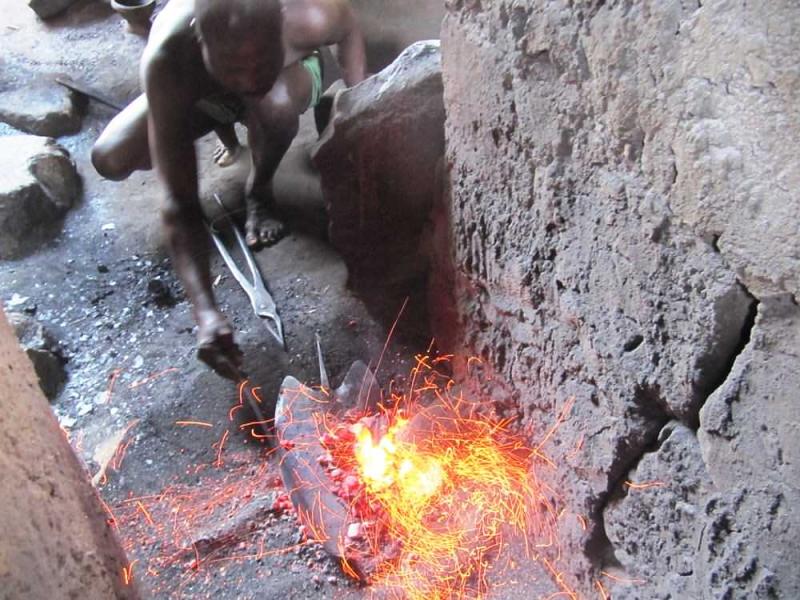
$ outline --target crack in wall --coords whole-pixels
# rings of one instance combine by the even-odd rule
[[[666,436],[660,435],[671,419],[664,406],[656,402],[650,402],[649,407],[658,406],[661,411],[661,419],[654,413],[651,423],[657,427],[654,436],[651,429],[647,436],[650,440],[622,466],[622,472],[618,477],[611,479],[607,491],[599,497],[596,509],[590,514],[595,525],[585,543],[585,552],[597,570],[611,566],[622,567],[616,557],[614,545],[607,534],[605,522],[605,514],[610,502],[624,494],[624,483],[646,455],[658,451]],[[709,375],[708,385],[701,401],[689,424],[692,430],[696,432],[699,427],[699,412],[707,399],[729,379],[736,361],[750,342],[760,303],[743,284],[738,284],[749,299],[748,311],[742,324],[737,342],[720,368]]]
[[[621,460],[616,466],[619,470],[619,475],[609,478],[609,484],[605,492],[598,496],[596,506],[590,513],[590,519],[596,525],[591,530],[585,541],[584,550],[587,556],[597,570],[611,565],[619,566],[614,551],[614,547],[607,534],[604,515],[610,502],[624,493],[624,484],[628,479],[630,472],[636,468],[644,456],[657,450],[663,441],[660,437],[662,430],[672,419],[666,412],[662,412],[661,417],[650,421],[641,446],[631,453],[627,459]],[[626,439],[619,439],[617,445],[625,445]]]
[[[726,353],[724,347],[722,351],[722,360],[716,359],[716,364],[705,366],[700,363],[700,368],[703,374],[694,387],[699,396],[697,404],[697,409],[693,414],[689,424],[696,431],[699,426],[699,413],[708,398],[727,381],[738,358],[750,342],[751,334],[755,324],[760,302],[743,284],[739,283],[739,287],[749,300],[746,313],[741,325],[737,341]],[[711,348],[708,355],[718,354]]]

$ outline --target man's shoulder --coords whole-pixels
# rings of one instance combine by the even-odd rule
[[[150,62],[156,62],[160,65],[166,66],[173,62],[179,63],[185,60],[187,53],[191,53],[194,42],[191,24],[193,17],[193,2],[186,0],[171,0],[159,14],[154,21],[142,58],[143,66],[147,66]]]
[[[351,14],[351,6],[347,0],[287,0],[284,21],[284,31],[288,42],[295,47],[308,48],[315,48],[339,42],[345,19]]]

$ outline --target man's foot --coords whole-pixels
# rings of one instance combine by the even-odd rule
[[[247,217],[245,227],[245,239],[249,247],[254,248],[273,245],[285,235],[285,225],[274,217],[270,211],[260,202],[251,199],[247,203]]]
[[[242,146],[237,144],[235,147],[231,148],[225,146],[223,143],[218,144],[213,153],[213,159],[216,164],[223,168],[234,164],[240,155],[242,150]]]
[[[219,375],[230,380],[237,381],[244,377],[241,371],[242,359],[242,352],[234,341],[233,330],[226,318],[219,312],[214,309],[197,313],[196,318],[198,326],[197,341],[197,355],[199,359],[210,367]]]

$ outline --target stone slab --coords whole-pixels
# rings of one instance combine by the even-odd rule
[[[74,104],[72,92],[57,83],[39,83],[0,93],[0,121],[26,133],[43,136],[56,137],[77,133],[81,127],[81,117]]]
[[[64,11],[78,0],[29,0],[28,5],[41,19],[47,19],[56,16]]]

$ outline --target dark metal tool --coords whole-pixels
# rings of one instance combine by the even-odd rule
[[[123,105],[111,99],[99,92],[85,85],[64,77],[58,77],[54,80],[59,84],[73,91],[93,99],[120,112],[124,107]]]

